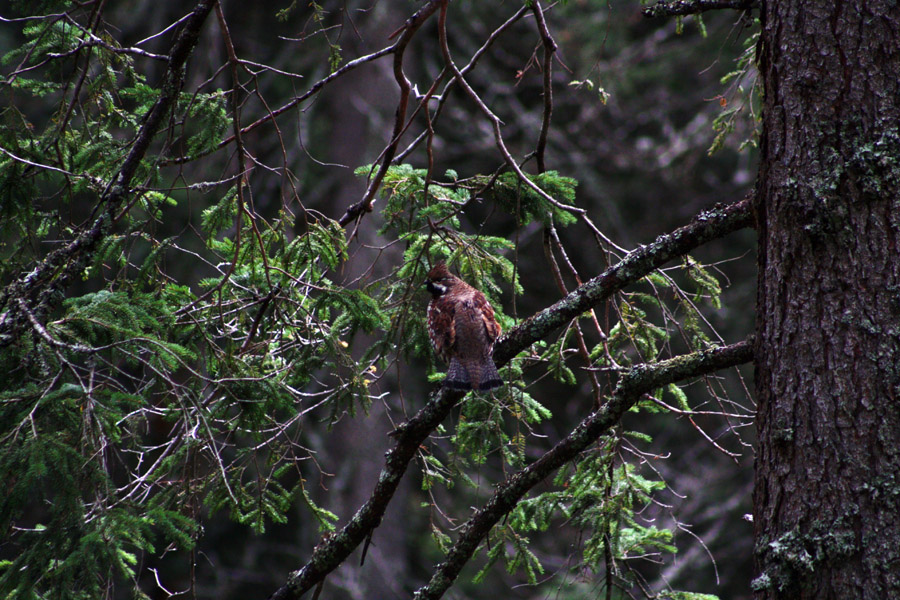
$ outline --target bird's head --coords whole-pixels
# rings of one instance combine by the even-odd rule
[[[439,297],[445,294],[459,280],[450,272],[445,263],[441,262],[435,265],[428,273],[424,284],[433,297]]]

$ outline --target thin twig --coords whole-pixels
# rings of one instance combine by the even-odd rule
[[[604,405],[582,421],[572,432],[536,461],[498,485],[492,497],[462,526],[460,535],[448,552],[446,560],[437,567],[429,583],[414,593],[415,600],[438,600],[446,592],[496,523],[512,510],[527,492],[566,463],[574,459],[612,426],[646,393],[669,383],[703,375],[748,362],[753,358],[753,341],[746,340],[733,345],[701,351],[652,364],[637,365],[621,378],[614,393]]]
[[[539,172],[545,172],[545,151],[553,108],[552,93],[552,66],[553,56],[558,47],[551,35],[543,15],[543,10],[538,0],[533,0],[531,7],[534,14],[544,49],[543,72],[543,89],[544,103],[541,129],[535,153],[537,165]]]
[[[527,6],[523,6],[514,14],[490,34],[484,44],[475,52],[467,65],[459,71],[464,75],[469,72],[499,37],[504,32],[510,27],[517,22],[526,14],[528,10]],[[443,89],[438,99],[438,105],[431,117],[432,123],[436,123],[444,105],[450,96],[449,92],[456,83],[456,79],[452,78]],[[394,158],[395,162],[400,162],[413,151],[427,137],[427,131],[423,131],[411,144]]]
[[[450,53],[447,37],[446,24],[447,0],[442,0],[439,21],[439,38],[446,65],[452,70],[457,81],[469,97],[492,124],[495,142],[508,167],[515,172],[517,176],[522,182],[545,200],[557,208],[580,215],[586,213],[585,209],[567,205],[556,200],[531,180],[522,170],[507,148],[503,139],[501,129],[502,122],[487,106],[465,79],[463,75],[455,64]]]
[[[502,367],[517,354],[589,308],[601,303],[626,286],[639,280],[666,262],[707,242],[752,225],[751,200],[746,199],[732,205],[701,213],[692,223],[669,234],[661,236],[652,244],[633,251],[620,262],[573,291],[554,305],[540,312],[512,330],[498,342],[494,352],[494,359],[498,367]],[[284,600],[297,598],[318,584],[347,558],[378,526],[409,464],[433,430],[444,420],[464,394],[442,387],[420,411],[392,432],[397,441],[395,447],[386,454],[384,465],[371,495],[342,529],[316,546],[308,562],[300,569],[290,574],[287,582],[271,596],[270,600]]]
[[[550,265],[558,288],[564,296],[568,293],[562,274],[553,252],[553,243],[559,239],[554,237],[555,231],[552,225],[544,231],[544,244],[545,254]],[[587,347],[579,322],[574,320],[573,325],[579,352],[587,368],[591,367],[590,352]],[[592,387],[594,400],[594,411],[600,406],[602,391],[596,370],[588,369],[587,374]]]
[[[317,93],[328,84],[345,74],[364,64],[371,62],[394,52],[395,44],[361,57],[347,63],[342,67],[317,82],[304,93],[278,108],[270,111],[264,116],[239,130],[241,134],[247,134],[263,124],[273,121],[282,114],[294,108]],[[187,163],[212,153],[226,146],[235,141],[235,135],[233,134],[223,140],[213,149],[195,155],[179,157],[163,162],[163,166]]]
[[[383,152],[380,166],[377,172],[370,182],[363,198],[357,203],[349,207],[344,214],[338,221],[342,227],[353,221],[357,220],[364,213],[371,212],[375,196],[391,164],[401,137],[406,127],[406,114],[411,86],[403,71],[403,61],[405,49],[412,37],[421,25],[436,11],[441,0],[429,0],[428,3],[407,20],[402,30],[402,34],[395,44],[393,49],[394,59],[393,70],[395,79],[400,89],[400,97],[398,101],[393,131],[390,142]]]

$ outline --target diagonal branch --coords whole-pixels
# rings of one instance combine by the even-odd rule
[[[115,213],[131,192],[131,182],[147,152],[151,143],[163,125],[183,86],[186,63],[196,45],[202,26],[217,0],[200,0],[186,19],[171,49],[159,97],[148,112],[131,148],[118,171],[102,192],[97,205],[102,211],[89,228],[81,232],[74,240],[47,255],[32,271],[9,284],[0,294],[0,308],[6,307],[6,312],[0,314],[0,348],[14,343],[21,331],[29,325],[29,320],[20,308],[19,300],[24,301],[38,322],[43,322],[47,314],[61,296],[60,292],[80,273],[111,225]]]
[[[602,302],[627,285],[637,281],[669,260],[686,253],[711,240],[752,225],[751,200],[747,198],[732,205],[701,213],[690,224],[657,239],[654,243],[631,252],[619,263],[575,290],[554,305],[527,320],[499,341],[493,357],[498,366],[506,364],[512,357],[581,313]],[[386,454],[385,463],[371,496],[341,530],[317,545],[306,565],[289,575],[288,581],[271,596],[272,600],[296,598],[320,583],[354,551],[379,524],[410,462],[421,445],[431,433],[448,415],[464,394],[442,388],[419,412],[395,430],[396,446]]]
[[[708,242],[743,228],[752,227],[754,219],[751,208],[752,197],[748,197],[731,205],[719,206],[696,216],[691,223],[668,234],[661,235],[652,243],[629,252],[622,260],[575,290],[553,305],[537,313],[513,329],[496,343],[493,360],[499,365],[504,364],[528,346],[569,321],[599,304],[629,283],[633,283],[670,260],[683,255]]]
[[[311,557],[305,566],[289,575],[288,582],[271,595],[270,600],[284,600],[290,598],[297,598],[323,580],[325,576],[342,563],[349,555],[380,523],[388,504],[392,498],[409,463],[413,459],[421,444],[444,419],[465,393],[442,388],[421,410],[394,432],[398,439],[396,446],[386,454],[385,463],[372,494],[340,532],[330,537],[316,546]]]
[[[262,117],[240,129],[239,134],[246,134],[267,123],[274,120],[281,115],[296,107],[309,98],[316,94],[327,85],[340,77],[362,65],[376,60],[395,51],[396,43],[377,51],[350,61],[314,84],[307,91],[276,109],[270,110]],[[214,149],[188,156],[183,156],[163,161],[164,166],[175,164],[184,164],[196,160],[221,149],[234,142],[238,134],[234,133],[220,142]],[[297,77],[297,74],[281,73],[288,76]],[[255,64],[248,61],[242,61],[246,64]]]
[[[495,492],[485,505],[473,515],[462,528],[460,536],[450,549],[446,560],[437,567],[429,583],[414,594],[417,600],[435,600],[443,596],[493,527],[510,512],[528,491],[566,463],[576,457],[618,421],[644,394],[667,384],[708,374],[751,361],[753,356],[753,340],[746,340],[733,345],[692,353],[656,363],[638,365],[622,376],[613,394],[605,404],[582,421],[573,431],[539,459],[497,486]]]

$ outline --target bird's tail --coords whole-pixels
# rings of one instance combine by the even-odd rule
[[[493,389],[502,385],[502,381],[493,360],[489,357],[480,360],[463,362],[454,356],[451,360],[446,378],[443,385],[452,389],[461,390],[472,390],[485,391]]]

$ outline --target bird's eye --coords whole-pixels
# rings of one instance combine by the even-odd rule
[[[438,295],[443,295],[447,291],[447,287],[439,282],[444,280],[436,280],[434,281],[427,281],[426,284],[427,289],[433,294]]]

